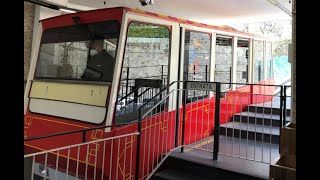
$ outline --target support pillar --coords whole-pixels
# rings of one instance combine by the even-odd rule
[[[24,1],[24,78],[25,82],[27,80],[30,66],[31,53],[32,47],[33,32],[35,15],[35,4],[34,4]]]

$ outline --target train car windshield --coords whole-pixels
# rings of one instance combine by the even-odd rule
[[[114,65],[120,29],[120,23],[117,21],[106,21],[94,23],[53,28],[46,30],[43,34],[41,42],[35,76],[38,79],[57,79],[70,80],[93,81],[99,81],[108,82],[112,81]]]

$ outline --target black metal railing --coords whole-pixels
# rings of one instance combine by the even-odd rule
[[[280,131],[281,128],[289,119],[288,109],[285,109],[286,105],[290,100],[286,93],[286,87],[282,85],[262,84],[252,84],[230,83],[226,84],[246,85],[233,90],[225,91],[221,101],[221,105],[223,108],[221,115],[222,119],[220,121],[221,125],[220,132],[220,153],[225,155],[237,157],[258,162],[270,164],[272,160],[279,155]],[[275,92],[276,87],[280,89],[280,93]]]
[[[209,81],[209,66],[207,65],[193,65],[193,69],[191,73],[190,71],[188,74],[188,80],[191,81],[207,81],[205,82]]]
[[[132,91],[133,86],[134,88],[135,82],[133,82],[137,79],[159,79],[163,81],[162,84],[164,88],[167,83],[168,71],[168,65],[156,65],[154,66],[149,66],[131,67],[124,67],[123,70],[126,70],[122,72],[127,74],[125,76],[125,78],[121,79],[121,84],[120,90],[123,97],[126,96]],[[131,77],[130,79],[130,72],[136,69],[141,69],[142,67],[144,72],[145,71],[147,70],[144,68],[157,68],[160,74],[156,75],[156,72],[152,71],[152,74],[154,75],[149,75],[145,77],[140,77],[142,76],[134,75],[137,76],[133,78]],[[131,91],[129,90],[131,89]]]
[[[152,98],[149,100],[143,105],[138,109],[139,118],[138,123],[138,132],[142,132],[142,119],[145,117],[152,116],[152,114],[148,114],[154,112],[151,110],[157,109],[157,106],[162,102],[166,102],[167,99],[171,93],[171,92],[164,96],[162,100],[161,100],[150,109],[146,112],[143,112],[146,106],[154,100],[162,95],[162,93],[163,93],[169,90],[170,87],[180,81],[175,81],[171,83],[166,87],[159,92]],[[141,151],[141,136],[139,134],[137,141],[136,159],[141,159],[140,155]],[[140,161],[136,161],[136,168],[135,179],[140,179]],[[148,168],[146,170],[146,176],[150,175],[150,173],[155,169],[151,168],[149,171],[149,167],[147,164]],[[142,169],[143,168],[141,172],[141,176],[144,177],[145,170],[144,167],[145,167],[143,163],[142,165]],[[166,153],[166,150],[162,150],[163,153]],[[149,150],[151,145],[149,140]],[[160,162],[165,159],[163,159],[161,157]],[[145,133],[144,132],[145,136],[147,135],[146,131]],[[144,156],[143,162],[145,161],[145,157]],[[144,149],[144,152],[146,152],[146,149]],[[168,110],[167,108],[167,113],[169,113]],[[168,137],[167,135],[167,139],[168,141]],[[157,112],[154,113],[157,114]],[[150,160],[146,161],[149,162],[149,161]],[[159,165],[159,163],[156,164]],[[166,143],[168,142],[167,140]],[[144,148],[146,147],[145,145]]]
[[[255,122],[259,121],[256,116],[252,119],[249,117],[244,118],[244,114],[249,114],[252,109],[256,115],[258,112],[267,113],[271,113],[271,124],[267,124],[263,116],[261,121],[263,126],[272,128],[272,117],[276,110],[279,117],[279,127],[283,126],[287,120],[288,113],[286,109],[287,103],[287,98],[286,90],[289,86],[272,85],[264,84],[252,84],[228,83],[197,81],[174,81],[154,94],[140,106],[136,109],[137,117],[135,121],[107,126],[83,129],[24,139],[29,141],[77,133],[82,133],[82,142],[87,143],[86,138],[89,130],[93,130],[114,127],[126,126],[132,124],[137,124],[137,135],[135,161],[131,163],[135,164],[135,179],[141,179],[150,178],[151,176],[170,154],[174,150],[181,147],[181,152],[186,152],[186,148],[191,149],[205,150],[211,152],[214,160],[218,159],[219,154],[230,155],[257,161],[264,162],[255,158],[250,158],[247,154],[251,152],[247,150],[258,146],[249,146],[250,134],[247,129],[241,129],[241,123],[247,125],[251,122]],[[209,83],[215,85],[215,90],[212,91],[207,89],[199,90],[190,88],[186,83]],[[267,147],[270,147],[270,160],[273,146],[273,135],[266,139],[265,132],[259,132],[256,130],[252,133],[255,134],[254,138],[264,138],[269,142]],[[205,91],[206,98],[195,98],[188,102],[188,90],[197,91]],[[221,92],[221,86],[224,84],[246,85],[226,92]],[[240,130],[235,130],[235,124],[231,127],[226,123],[236,123],[236,114],[238,117]],[[233,152],[235,146],[245,153],[246,156],[242,156]],[[273,92],[276,87],[280,87],[280,96],[275,96]],[[279,105],[277,110],[272,109],[274,99]],[[234,138],[245,139],[246,143],[241,144],[241,140],[235,143]],[[151,89],[147,87],[142,93],[138,95],[140,97]],[[225,152],[224,146],[232,149],[232,153]],[[267,109],[266,103],[271,103],[271,109]],[[156,129],[155,124],[163,124]],[[264,148],[261,152],[263,157]],[[180,88],[178,84],[184,85]],[[261,109],[258,105],[262,104]],[[232,148],[228,147],[232,144]],[[258,133],[260,137],[256,136]]]

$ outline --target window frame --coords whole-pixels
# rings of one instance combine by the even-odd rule
[[[233,63],[234,65],[233,54],[233,44],[234,38],[235,36],[220,34],[216,34],[215,49],[216,52],[217,43],[217,39],[220,37],[221,38],[226,38],[231,39],[231,44],[230,42],[231,46],[230,45],[231,49],[231,71],[229,77],[230,77],[230,81],[228,82],[221,82],[222,84],[225,83],[229,84],[229,87],[227,89],[223,90],[220,90],[224,92],[231,90],[232,88],[232,80],[234,75],[233,74],[234,68]],[[216,56],[215,58],[214,70],[215,68],[214,75],[214,80],[216,83],[216,73],[215,75],[216,69]],[[217,55],[215,51],[215,56]]]
[[[96,85],[102,84],[106,84],[106,85],[110,84],[110,81],[101,81],[91,80],[75,79],[71,78],[69,79],[65,78],[61,79],[54,77],[37,77],[36,74],[39,67],[40,59],[40,55],[41,51],[40,51],[42,44],[43,38],[45,34],[48,30],[63,28],[68,27],[73,27],[78,25],[71,25],[67,26],[62,26],[45,29],[42,33],[42,35],[40,39],[38,55],[37,53],[37,59],[34,72],[34,80],[48,81],[52,82],[53,81],[68,83],[87,84],[98,84]],[[115,72],[116,61],[119,49],[120,38],[121,34],[122,23],[117,19],[109,19],[111,20],[98,21],[86,23],[85,25],[90,24],[100,23],[107,22],[114,22],[118,24],[119,28],[117,40],[117,48],[116,46],[114,61],[115,61],[113,69],[113,77]]]
[[[126,24],[125,28],[126,33],[124,38],[123,51],[122,57],[120,58],[121,62],[120,70],[119,68],[120,73],[118,81],[118,85],[115,92],[116,94],[114,105],[116,107],[118,102],[118,93],[120,92],[121,82],[122,73],[126,52],[127,43],[128,39],[128,35],[129,27],[131,23],[142,23],[146,24],[159,26],[167,28],[169,33],[169,43],[168,66],[167,85],[171,84],[170,83],[170,68],[171,60],[172,38],[172,29],[171,25],[168,25],[155,22],[151,22],[132,18],[128,18]],[[115,108],[113,110],[111,124],[117,124],[116,121],[115,117],[116,117],[117,108]],[[169,92],[169,89],[166,91]]]

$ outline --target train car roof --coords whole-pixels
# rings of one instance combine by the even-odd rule
[[[207,28],[221,31],[244,35],[249,36],[256,37],[264,39],[269,39],[258,35],[237,30],[228,26],[219,26],[211,25],[193,21],[187,20],[180,18],[164,15],[150,12],[132,8],[124,7],[115,7],[111,8],[107,8],[84,11],[57,16],[41,20],[44,26],[43,30],[50,28],[64,26],[73,25],[72,17],[76,16],[82,17],[86,17],[84,21],[81,21],[81,23],[87,23],[100,21],[107,20],[104,15],[112,12],[113,17],[121,17],[124,9],[128,12],[134,13],[156,18],[168,20],[175,22],[180,23],[197,26],[198,27]]]

